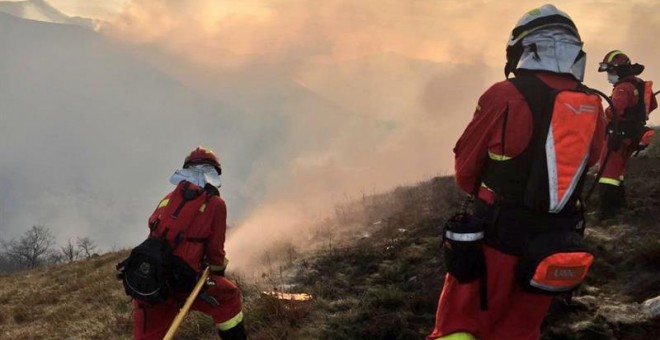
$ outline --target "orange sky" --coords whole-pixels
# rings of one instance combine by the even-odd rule
[[[407,56],[440,62],[483,63],[499,67],[503,61],[504,44],[511,27],[523,12],[549,1],[470,1],[452,0],[438,1],[416,0],[405,1],[389,0],[332,0],[321,3],[310,0],[199,0],[193,1],[157,0],[49,0],[49,2],[67,14],[99,18],[108,22],[105,26],[106,32],[133,43],[153,43],[166,45],[174,54],[184,54],[187,59],[197,63],[240,63],[253,54],[265,54],[274,59],[285,58],[293,54],[300,54],[313,61],[348,59],[385,51],[400,53]],[[588,0],[580,1],[563,0],[551,2],[571,15],[581,31],[592,67],[610,49],[624,50],[650,70],[657,70],[660,66],[657,56],[660,48],[650,40],[660,28],[660,3],[652,0]],[[585,81],[595,87],[608,88],[604,78],[589,69]],[[241,56],[232,60],[218,58],[216,52],[221,49]]]

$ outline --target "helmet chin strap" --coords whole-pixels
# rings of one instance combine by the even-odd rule
[[[516,69],[521,56],[523,52],[522,41],[520,41],[512,46],[508,46],[506,50],[507,61],[504,68],[505,77],[508,79],[510,73],[514,73]]]

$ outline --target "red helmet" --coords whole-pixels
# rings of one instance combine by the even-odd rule
[[[598,71],[600,72],[611,71],[615,70],[617,67],[625,65],[631,65],[631,61],[629,57],[621,51],[617,50],[609,51],[605,56],[603,60],[599,65]]]
[[[214,166],[218,173],[221,174],[221,166],[218,158],[212,150],[201,146],[198,146],[185,158],[183,168],[187,168],[192,165],[201,164],[208,164]]]

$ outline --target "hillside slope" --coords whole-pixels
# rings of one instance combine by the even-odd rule
[[[353,231],[352,242],[324,249],[297,264],[296,289],[316,295],[316,305],[307,322],[293,338],[353,339],[421,339],[432,330],[435,310],[445,271],[440,248],[440,228],[442,223],[457,206],[461,197],[451,178],[437,178],[414,187],[400,188],[383,197],[374,197],[366,204],[354,204],[362,208],[341,216],[343,225],[362,226]],[[653,318],[641,312],[640,303],[660,295],[660,210],[660,144],[657,139],[645,154],[631,160],[626,176],[627,210],[616,219],[603,222],[596,221],[593,208],[588,210],[586,239],[596,250],[597,259],[587,281],[569,304],[557,298],[543,327],[542,339],[650,339],[660,331],[660,317]],[[591,206],[598,206],[597,192],[593,194]]]
[[[415,186],[398,188],[389,193],[365,197],[361,200],[338,206],[334,217],[324,221],[311,241],[319,246],[308,253],[291,252],[279,269],[279,274],[264,273],[265,281],[258,284],[243,277],[235,277],[244,292],[246,323],[252,339],[421,339],[433,328],[434,314],[445,271],[440,249],[440,225],[457,206],[462,196],[449,176],[433,179]],[[651,318],[640,311],[640,303],[660,294],[660,211],[660,144],[646,154],[631,161],[627,177],[628,209],[616,220],[598,224],[589,214],[587,239],[597,250],[597,259],[586,283],[569,305],[556,301],[543,327],[543,339],[650,339],[660,331],[660,318]],[[127,255],[125,251],[65,265],[61,265],[0,277],[0,339],[129,339],[131,327],[130,302],[113,276],[114,265]],[[178,335],[177,339],[214,339],[212,321],[202,315],[194,314],[187,318]],[[313,294],[313,301],[296,303],[278,300],[262,294],[262,290],[274,287]]]

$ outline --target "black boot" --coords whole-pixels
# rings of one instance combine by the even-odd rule
[[[224,340],[247,340],[245,329],[243,322],[241,322],[237,324],[237,325],[230,329],[224,331],[220,330],[218,333],[221,339]]]
[[[621,211],[622,206],[625,202],[625,194],[622,186],[618,186],[607,184],[600,183],[599,186],[599,197],[600,201],[599,214],[599,220],[604,220],[611,219],[617,216]]]

